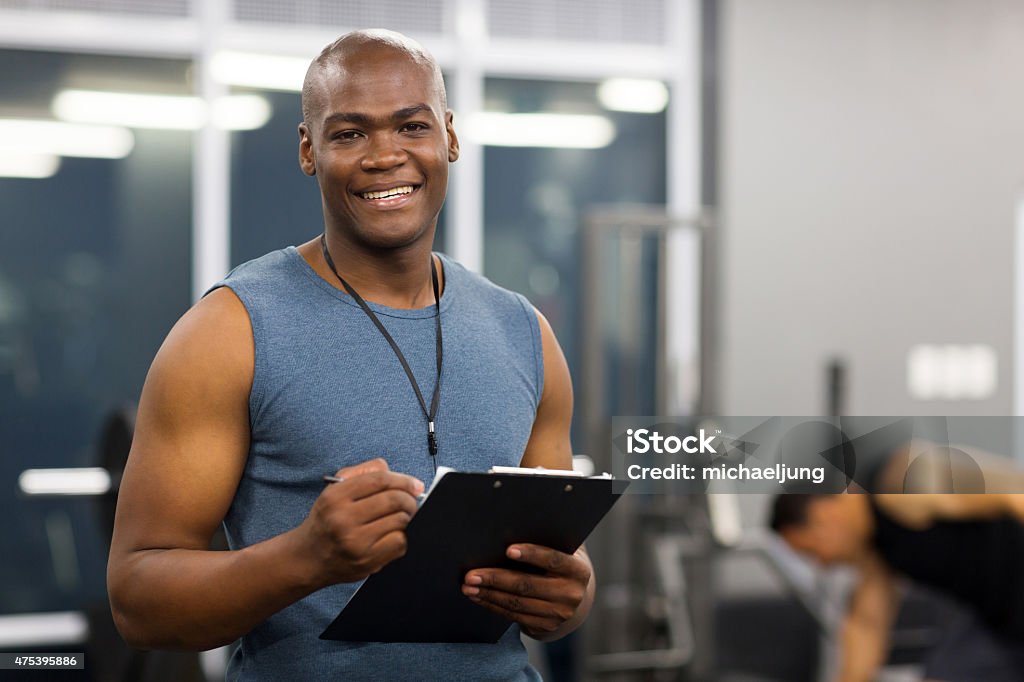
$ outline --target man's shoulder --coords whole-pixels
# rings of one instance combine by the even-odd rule
[[[246,261],[232,268],[225,277],[214,285],[211,289],[231,282],[256,281],[272,278],[290,270],[293,264],[291,251],[294,251],[294,247],[285,247]]]
[[[205,381],[205,377],[231,378],[230,383],[234,386],[242,386],[251,381],[253,350],[252,333],[248,314],[239,298],[226,288],[218,288],[202,298],[181,316],[169,332],[155,358],[151,375],[162,377],[161,381]]]
[[[211,285],[204,294],[204,298],[221,289],[228,289],[234,293],[251,313],[254,306],[263,307],[277,300],[295,300],[297,288],[302,287],[307,278],[302,271],[302,258],[293,246],[273,251],[235,266],[221,279]]]

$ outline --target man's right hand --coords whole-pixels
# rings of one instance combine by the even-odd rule
[[[308,557],[312,558],[317,584],[324,586],[360,580],[378,571],[389,562],[404,555],[406,550],[405,529],[417,508],[416,496],[423,492],[424,484],[414,477],[390,471],[384,459],[376,459],[339,470],[335,475],[343,480],[325,487],[313,506],[308,516],[298,529],[303,538]]]

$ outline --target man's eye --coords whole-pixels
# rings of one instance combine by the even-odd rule
[[[411,132],[418,132],[427,130],[428,126],[422,123],[407,123],[402,126],[401,130]]]
[[[349,130],[337,132],[332,137],[339,140],[351,140],[356,139],[359,135],[358,131]]]

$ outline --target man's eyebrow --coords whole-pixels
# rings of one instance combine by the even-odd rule
[[[419,103],[393,112],[390,118],[393,121],[403,120],[424,112],[428,112],[433,113],[431,107],[424,103]]]
[[[355,112],[335,112],[324,118],[324,125],[326,126],[336,122],[347,122],[367,126],[372,124],[376,118],[367,114]],[[406,119],[424,112],[428,112],[432,113],[432,108],[428,105],[424,103],[418,103],[395,111],[386,117],[387,122],[395,122]]]
[[[350,112],[335,112],[324,118],[324,126],[337,122],[349,122],[361,125],[366,125],[371,121],[371,117],[365,114]]]

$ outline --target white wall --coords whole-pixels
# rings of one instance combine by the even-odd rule
[[[848,414],[1010,414],[1012,403],[1013,212],[1024,191],[1024,1],[1008,0],[723,0],[721,11],[721,158],[720,163],[721,263],[719,407],[724,414],[817,414],[825,411],[825,362],[837,354],[849,362]],[[920,342],[991,344],[999,356],[999,385],[991,399],[968,402],[923,402],[912,400],[906,390],[906,352]]]

